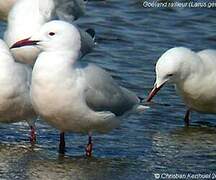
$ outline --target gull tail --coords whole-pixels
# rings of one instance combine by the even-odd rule
[[[139,101],[140,99],[140,103],[143,103],[144,99],[145,98],[143,98],[139,96],[138,97]]]
[[[144,102],[144,98],[140,97],[138,97],[139,101],[139,104],[136,108],[136,112],[141,112],[145,111],[145,110],[150,108],[150,107],[145,105]]]
[[[96,33],[95,30],[91,28],[90,28],[86,30],[86,34],[87,32],[92,38],[94,42],[95,44],[96,42],[96,37],[95,39],[96,35],[95,37]]]

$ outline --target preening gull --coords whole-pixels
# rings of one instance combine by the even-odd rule
[[[197,53],[187,48],[183,47],[175,47],[165,52],[159,59],[156,65],[156,81],[153,88],[148,97],[146,101],[151,101],[151,100],[161,88],[165,83],[170,83],[174,84],[178,93],[182,98],[188,108],[185,117],[185,124],[189,126],[189,114],[191,110],[204,113],[216,113],[216,77],[216,50],[207,49]]]
[[[84,11],[85,3],[83,0],[74,0],[70,1],[68,0],[64,0],[64,4],[61,0],[17,0],[10,12],[8,16],[8,24],[7,29],[4,35],[4,39],[9,46],[22,39],[31,37],[34,33],[38,31],[43,24],[51,20],[56,18],[72,20],[77,19],[81,15],[82,15]],[[17,61],[29,64],[34,64],[35,61],[39,53],[39,49],[35,47],[29,46],[30,47],[25,47],[17,49],[13,49],[12,52]]]
[[[96,132],[105,133],[119,126],[122,117],[134,112],[139,112],[143,110],[147,107],[140,104],[140,99],[132,92],[118,85],[106,71],[95,65],[86,63],[82,64],[78,61],[80,48],[81,48],[81,38],[78,29],[73,25],[63,21],[52,21],[47,23],[30,39],[25,39],[14,44],[11,48],[18,48],[24,46],[32,45],[36,46],[42,51],[37,59],[33,69],[32,77],[31,94],[32,102],[35,109],[45,121],[61,131],[60,140],[60,153],[64,153],[65,145],[64,136],[64,132],[68,132],[89,133],[89,142],[86,149],[86,155],[91,156],[92,150],[91,133]]]

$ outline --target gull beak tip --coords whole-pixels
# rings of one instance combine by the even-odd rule
[[[34,46],[39,44],[37,43],[41,41],[36,40],[30,40],[30,37],[19,41],[18,41],[11,46],[10,49],[19,48],[25,46]]]
[[[163,86],[165,84],[160,85],[162,86],[157,87],[157,85],[155,85],[147,97],[146,102],[151,102],[151,101],[153,98]]]

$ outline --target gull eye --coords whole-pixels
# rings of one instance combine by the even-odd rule
[[[50,37],[51,36],[54,36],[56,34],[53,32],[49,32]]]
[[[166,76],[170,77],[174,75],[173,74],[169,74]]]

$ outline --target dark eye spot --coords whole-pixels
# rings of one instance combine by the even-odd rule
[[[166,76],[170,77],[174,75],[173,74],[169,74]]]
[[[51,36],[54,36],[56,34],[53,32],[49,32],[50,37]]]

